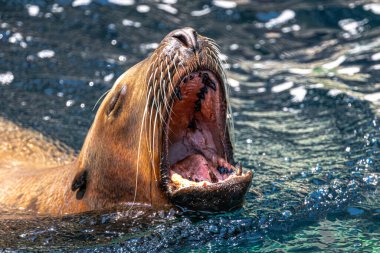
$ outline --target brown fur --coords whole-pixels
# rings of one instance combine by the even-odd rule
[[[134,201],[136,171],[140,131],[146,98],[146,90],[143,86],[146,82],[146,75],[149,62],[143,61],[127,71],[109,93],[100,107],[93,124],[89,131],[79,156],[74,162],[61,166],[49,167],[36,159],[32,161],[11,158],[10,152],[0,152],[0,204],[10,207],[21,208],[56,215],[82,212],[97,209],[111,207],[121,203]],[[147,148],[146,134],[142,136],[140,155],[138,181],[136,197],[136,202],[151,204],[153,206],[164,206],[167,202],[166,198],[159,188],[159,182],[155,178],[159,176],[158,165],[154,176]],[[126,84],[126,94],[123,103],[118,110],[118,115],[107,115],[109,104],[115,93],[121,89]],[[81,175],[80,174],[87,170],[86,189],[82,199],[77,199],[77,192],[71,189],[74,178]]]
[[[167,197],[160,188],[160,174],[159,167],[162,129],[157,121],[157,130],[154,136],[154,158],[149,148],[148,128],[141,129],[142,125],[150,120],[147,116],[144,123],[144,111],[147,100],[148,88],[150,84],[148,80],[158,59],[170,65],[173,58],[181,59],[182,68],[177,71],[171,68],[173,83],[177,82],[179,78],[185,74],[205,65],[212,65],[205,56],[210,50],[211,46],[206,48],[207,40],[199,36],[202,51],[195,54],[192,50],[181,47],[179,42],[168,35],[163,41],[158,49],[150,57],[131,68],[119,78],[100,106],[92,126],[89,131],[79,156],[73,161],[67,164],[57,163],[53,167],[48,163],[42,163],[39,159],[29,160],[10,158],[9,153],[0,151],[0,204],[10,207],[30,209],[42,213],[57,215],[69,213],[75,213],[102,208],[106,208],[128,202],[146,203],[154,207],[162,207],[168,204]],[[123,87],[127,87],[125,97],[120,97],[111,113],[113,100]],[[159,79],[160,72],[169,72],[169,67],[159,71],[154,78]],[[136,183],[137,165],[139,169],[137,176],[137,188]]]

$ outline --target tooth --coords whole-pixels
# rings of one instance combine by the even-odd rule
[[[180,175],[176,173],[174,173],[171,177],[171,181],[176,185],[181,188],[183,187],[196,186],[206,186],[210,184],[208,181],[200,181],[197,179],[195,179],[199,181],[199,182],[190,181],[184,178]]]
[[[242,166],[241,162],[239,162],[236,164],[237,168],[237,175],[241,175],[242,173]]]

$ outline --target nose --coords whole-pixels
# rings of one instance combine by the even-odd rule
[[[186,28],[178,29],[173,31],[168,35],[176,39],[185,47],[191,49],[195,52],[198,51],[199,47],[197,35],[197,33],[193,28],[187,27]]]

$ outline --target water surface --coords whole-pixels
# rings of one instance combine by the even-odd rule
[[[244,167],[254,171],[254,179],[243,208],[234,212],[216,215],[182,214],[174,210],[151,212],[137,209],[127,215],[123,210],[78,215],[61,218],[39,217],[24,212],[16,213],[12,210],[2,210],[0,225],[0,250],[47,251],[51,250],[89,252],[121,251],[218,252],[232,251],[283,252],[380,252],[379,142],[380,82],[380,4],[373,1],[274,1],[178,1],[174,0],[137,2],[109,0],[79,1],[0,1],[0,117],[26,128],[34,130],[78,152],[95,114],[94,106],[99,97],[109,88],[121,73],[151,53],[165,35],[173,29],[186,26],[194,27],[198,32],[216,40],[220,45],[228,75],[235,122],[236,158],[242,161]]]

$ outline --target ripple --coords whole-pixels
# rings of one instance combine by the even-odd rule
[[[31,16],[24,1],[15,0],[8,3],[1,8],[0,41],[2,45],[0,55],[0,116],[15,122],[18,126],[3,127],[1,131],[8,131],[21,125],[51,139],[56,148],[54,161],[64,161],[59,143],[66,144],[78,153],[95,113],[92,109],[100,96],[109,89],[112,81],[132,65],[149,55],[168,32],[179,27],[190,26],[219,42],[231,89],[231,98],[236,131],[235,155],[245,169],[254,171],[254,180],[242,209],[222,214],[167,213],[163,212],[139,214],[135,213],[129,218],[121,212],[108,211],[57,218],[38,216],[15,210],[0,212],[0,244],[10,249],[53,250],[88,252],[123,251],[145,252],[150,251],[187,252],[193,250],[216,252],[237,250],[265,252],[286,251],[372,251],[378,247],[379,227],[376,222],[379,218],[378,184],[380,92],[379,79],[379,19],[376,2],[332,1],[328,3],[289,1],[269,1],[263,4],[259,1],[184,1],[166,0],[153,2],[121,1],[62,1],[54,3],[39,0],[37,16]],[[52,50],[54,59],[36,60],[42,49]],[[31,141],[24,136],[21,142]]]

